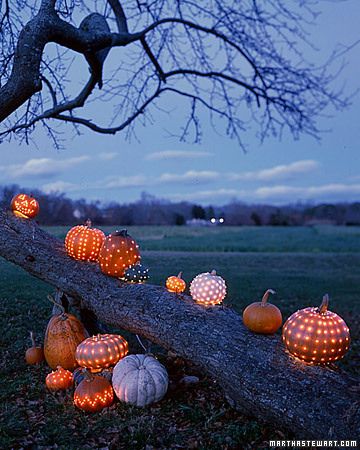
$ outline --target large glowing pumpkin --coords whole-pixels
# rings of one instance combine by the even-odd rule
[[[349,329],[343,319],[334,312],[328,311],[329,297],[325,295],[320,307],[308,307],[298,311],[290,316],[284,325],[282,335],[283,341],[289,352],[298,358],[306,362],[316,364],[326,364],[341,359],[349,349],[350,341],[350,336]]]
[[[127,268],[139,262],[141,258],[140,254],[139,247],[135,241],[127,232],[127,230],[122,230],[111,234],[105,238],[105,239],[99,254],[99,261],[100,267],[103,273],[114,277],[123,277]]]
[[[218,276],[215,270],[213,270],[210,272],[202,273],[196,276],[192,281],[190,287],[190,292],[193,299],[198,303],[205,305],[214,305],[222,303],[222,302],[226,295],[226,286],[225,281],[222,277]]]
[[[81,409],[90,412],[96,412],[111,405],[113,401],[114,395],[113,389],[109,381],[102,376],[94,375],[85,372],[85,378],[78,385],[74,393],[74,404]]]
[[[70,230],[67,234],[65,240],[65,247],[68,255],[75,259],[89,261],[97,261],[101,247],[104,241],[105,237],[104,233],[101,230],[91,227],[91,222],[89,219],[85,225],[79,225],[72,228]]]
[[[11,204],[11,208],[14,214],[19,217],[27,219],[33,218],[37,216],[39,212],[39,204],[37,200],[31,196],[22,193],[17,195],[12,199]]]

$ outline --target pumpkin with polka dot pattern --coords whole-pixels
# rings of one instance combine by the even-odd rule
[[[298,311],[291,315],[284,325],[282,333],[282,339],[289,352],[296,357],[303,361],[314,364],[324,364],[333,362],[342,358],[348,350],[350,345],[350,336],[349,329],[343,319],[335,313],[328,310],[329,298],[326,294],[319,308],[309,307]]]
[[[111,234],[105,238],[104,242],[99,254],[99,262],[101,270],[104,274],[114,277],[122,278],[124,275],[127,268],[139,262],[141,258],[140,254],[139,247],[135,241],[127,232],[127,230],[122,230]]]
[[[89,219],[85,225],[79,225],[72,228],[70,230],[67,234],[65,240],[65,248],[68,255],[75,259],[85,261],[97,261],[101,247],[104,241],[105,237],[104,233],[101,230],[91,227],[91,222]]]

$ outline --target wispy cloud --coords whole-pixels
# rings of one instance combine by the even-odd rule
[[[109,161],[115,159],[118,155],[118,153],[114,152],[102,152],[98,154],[98,158],[105,161]]]
[[[304,187],[298,187],[283,185],[265,187],[261,187],[255,190],[255,195],[257,198],[268,199],[283,199],[288,200],[301,198],[302,199],[338,199],[347,200],[346,196],[355,196],[360,195],[360,184],[350,184],[334,183],[332,184],[328,184],[316,186]]]
[[[197,201],[217,199],[221,198],[222,199],[228,200],[235,197],[241,197],[249,194],[246,190],[241,190],[221,188],[216,190],[204,190],[187,193],[183,194],[183,193],[172,194],[167,196],[167,198],[177,201],[185,200],[190,201]]]
[[[82,156],[58,160],[47,158],[39,158],[31,159],[21,164],[15,164],[1,167],[2,171],[7,175],[13,178],[38,177],[50,177],[58,175],[65,170],[78,165],[90,159],[90,157],[84,155]]]
[[[193,151],[173,150],[167,150],[161,151],[151,153],[144,158],[147,160],[157,160],[178,159],[191,159],[202,158],[212,156],[212,153],[205,151]]]
[[[178,183],[195,183],[193,184],[212,182],[220,179],[220,173],[213,171],[196,171],[192,170],[181,174],[171,173],[164,173],[160,175],[157,179],[157,184]]]
[[[257,171],[248,172],[240,173],[235,173],[229,174],[229,178],[231,181],[246,180],[263,181],[267,181],[290,178],[294,176],[311,172],[317,169],[320,165],[318,161],[312,160],[301,160],[289,164],[279,165],[273,167],[268,169],[264,169]]]
[[[149,181],[147,177],[143,175],[133,175],[135,176],[120,177],[116,177],[108,179],[103,185],[104,188],[112,189],[117,188],[141,187],[143,187],[149,184]]]
[[[80,189],[80,185],[73,183],[59,180],[51,183],[48,183],[42,186],[42,190],[47,194],[52,193],[59,192],[59,193],[76,191]]]

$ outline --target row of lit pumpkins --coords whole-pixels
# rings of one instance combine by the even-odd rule
[[[309,307],[295,313],[287,320],[283,328],[282,338],[289,351],[298,358],[311,363],[325,363],[334,361],[343,357],[350,345],[350,339],[349,330],[343,319],[336,314],[328,310],[328,296],[324,296],[323,302],[319,308]],[[148,270],[139,263],[141,258],[138,246],[135,241],[125,230],[114,233],[106,237],[102,231],[92,227],[89,221],[86,225],[80,225],[72,228],[68,233],[65,240],[65,247],[68,254],[75,259],[91,261],[99,261],[102,272],[108,275],[121,278],[133,282],[145,282],[148,277]],[[251,330],[257,333],[270,334],[275,333],[282,324],[282,316],[280,310],[274,305],[267,302],[269,295],[273,290],[267,290],[261,302],[250,304],[243,313],[244,324]],[[213,271],[200,274],[194,278],[190,286],[190,294],[194,300],[205,305],[214,305],[222,302],[226,294],[226,285],[224,280]],[[35,216],[39,210],[39,205],[35,199],[24,194],[20,194],[12,200],[12,208],[16,215],[29,218]],[[178,294],[185,291],[186,285],[180,274],[176,276],[169,277],[166,282],[167,289]]]
[[[63,311],[59,314],[54,315],[49,321],[45,335],[44,348],[36,346],[33,334],[31,332],[32,347],[26,351],[25,357],[28,364],[37,364],[45,359],[48,365],[55,370],[46,376],[46,385],[49,390],[54,391],[70,389],[75,383],[74,403],[78,408],[90,412],[96,412],[112,404],[114,397],[114,391],[120,401],[141,407],[161,400],[167,391],[168,385],[168,375],[164,366],[156,359],[149,355],[128,355],[128,343],[122,336],[114,334],[100,334],[89,338],[82,323],[74,316]]]

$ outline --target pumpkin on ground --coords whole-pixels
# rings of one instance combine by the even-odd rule
[[[255,333],[266,334],[273,334],[282,326],[282,315],[280,310],[274,305],[268,302],[268,298],[270,294],[275,294],[275,291],[268,289],[265,293],[261,301],[262,302],[255,302],[247,306],[243,313],[243,322],[245,326]]]
[[[113,389],[109,381],[104,377],[97,375],[93,375],[85,371],[84,373],[85,377],[77,386],[74,393],[74,404],[79,408],[85,411],[92,412],[96,412],[102,410],[102,409],[111,405],[114,397]]]
[[[64,308],[58,304],[58,306],[62,309],[62,313],[52,316],[47,326],[44,342],[44,351],[46,362],[53,370],[58,366],[71,370],[75,369],[78,365],[76,361],[75,354],[77,347],[82,341],[88,337],[87,333],[82,323],[74,315],[66,313]],[[54,300],[49,296],[53,302]]]
[[[196,276],[192,281],[190,287],[190,293],[193,299],[197,302],[204,305],[214,305],[222,303],[222,302],[226,295],[226,287],[225,280],[216,274],[215,269],[210,272],[202,273]]]
[[[93,371],[97,371],[115,365],[119,360],[127,355],[128,351],[128,343],[121,335],[109,334],[99,334],[95,336],[87,338],[78,345],[75,355],[77,362],[81,367],[86,367]]]
[[[39,212],[39,204],[35,198],[26,194],[21,193],[15,196],[14,197],[11,202],[11,208],[14,214],[19,217],[27,219],[33,218],[37,216]]]
[[[43,348],[40,346],[36,346],[35,340],[34,338],[34,334],[31,330],[30,334],[30,338],[32,343],[32,347],[31,347],[26,350],[25,357],[26,363],[30,365],[33,365],[41,363],[45,358]]]
[[[178,272],[180,273],[176,276],[171,276],[167,278],[166,283],[166,287],[169,292],[180,293],[184,292],[186,288],[186,283],[182,278],[182,272]]]
[[[308,307],[298,311],[291,315],[285,323],[283,328],[282,337],[284,343],[289,352],[298,358],[306,362],[314,364],[326,364],[343,358],[350,345],[350,336],[349,329],[343,319],[335,313],[328,310],[329,297],[326,293],[320,307]]]
[[[139,262],[141,258],[139,250],[139,247],[133,238],[128,234],[126,230],[122,230],[111,234],[105,238],[99,254],[99,262],[101,270],[105,275],[122,278],[127,268]]]
[[[143,407],[149,404],[160,401],[166,393],[168,388],[168,375],[164,366],[154,358],[148,355],[139,354],[137,355],[130,355],[119,361],[114,368],[112,380],[114,390],[118,398],[122,401],[139,407]]]
[[[91,222],[89,219],[85,225],[79,225],[72,228],[70,230],[67,234],[65,240],[65,248],[68,255],[77,260],[90,261],[97,261],[101,247],[105,238],[105,234],[101,230],[91,227]]]
[[[69,389],[73,384],[73,377],[71,372],[62,368],[62,367],[58,366],[56,370],[47,375],[46,380],[46,385],[48,389],[53,391]]]
[[[139,262],[134,265],[132,265],[126,269],[124,276],[124,281],[132,283],[142,283],[146,282],[149,278],[149,269],[141,264],[140,262]]]

